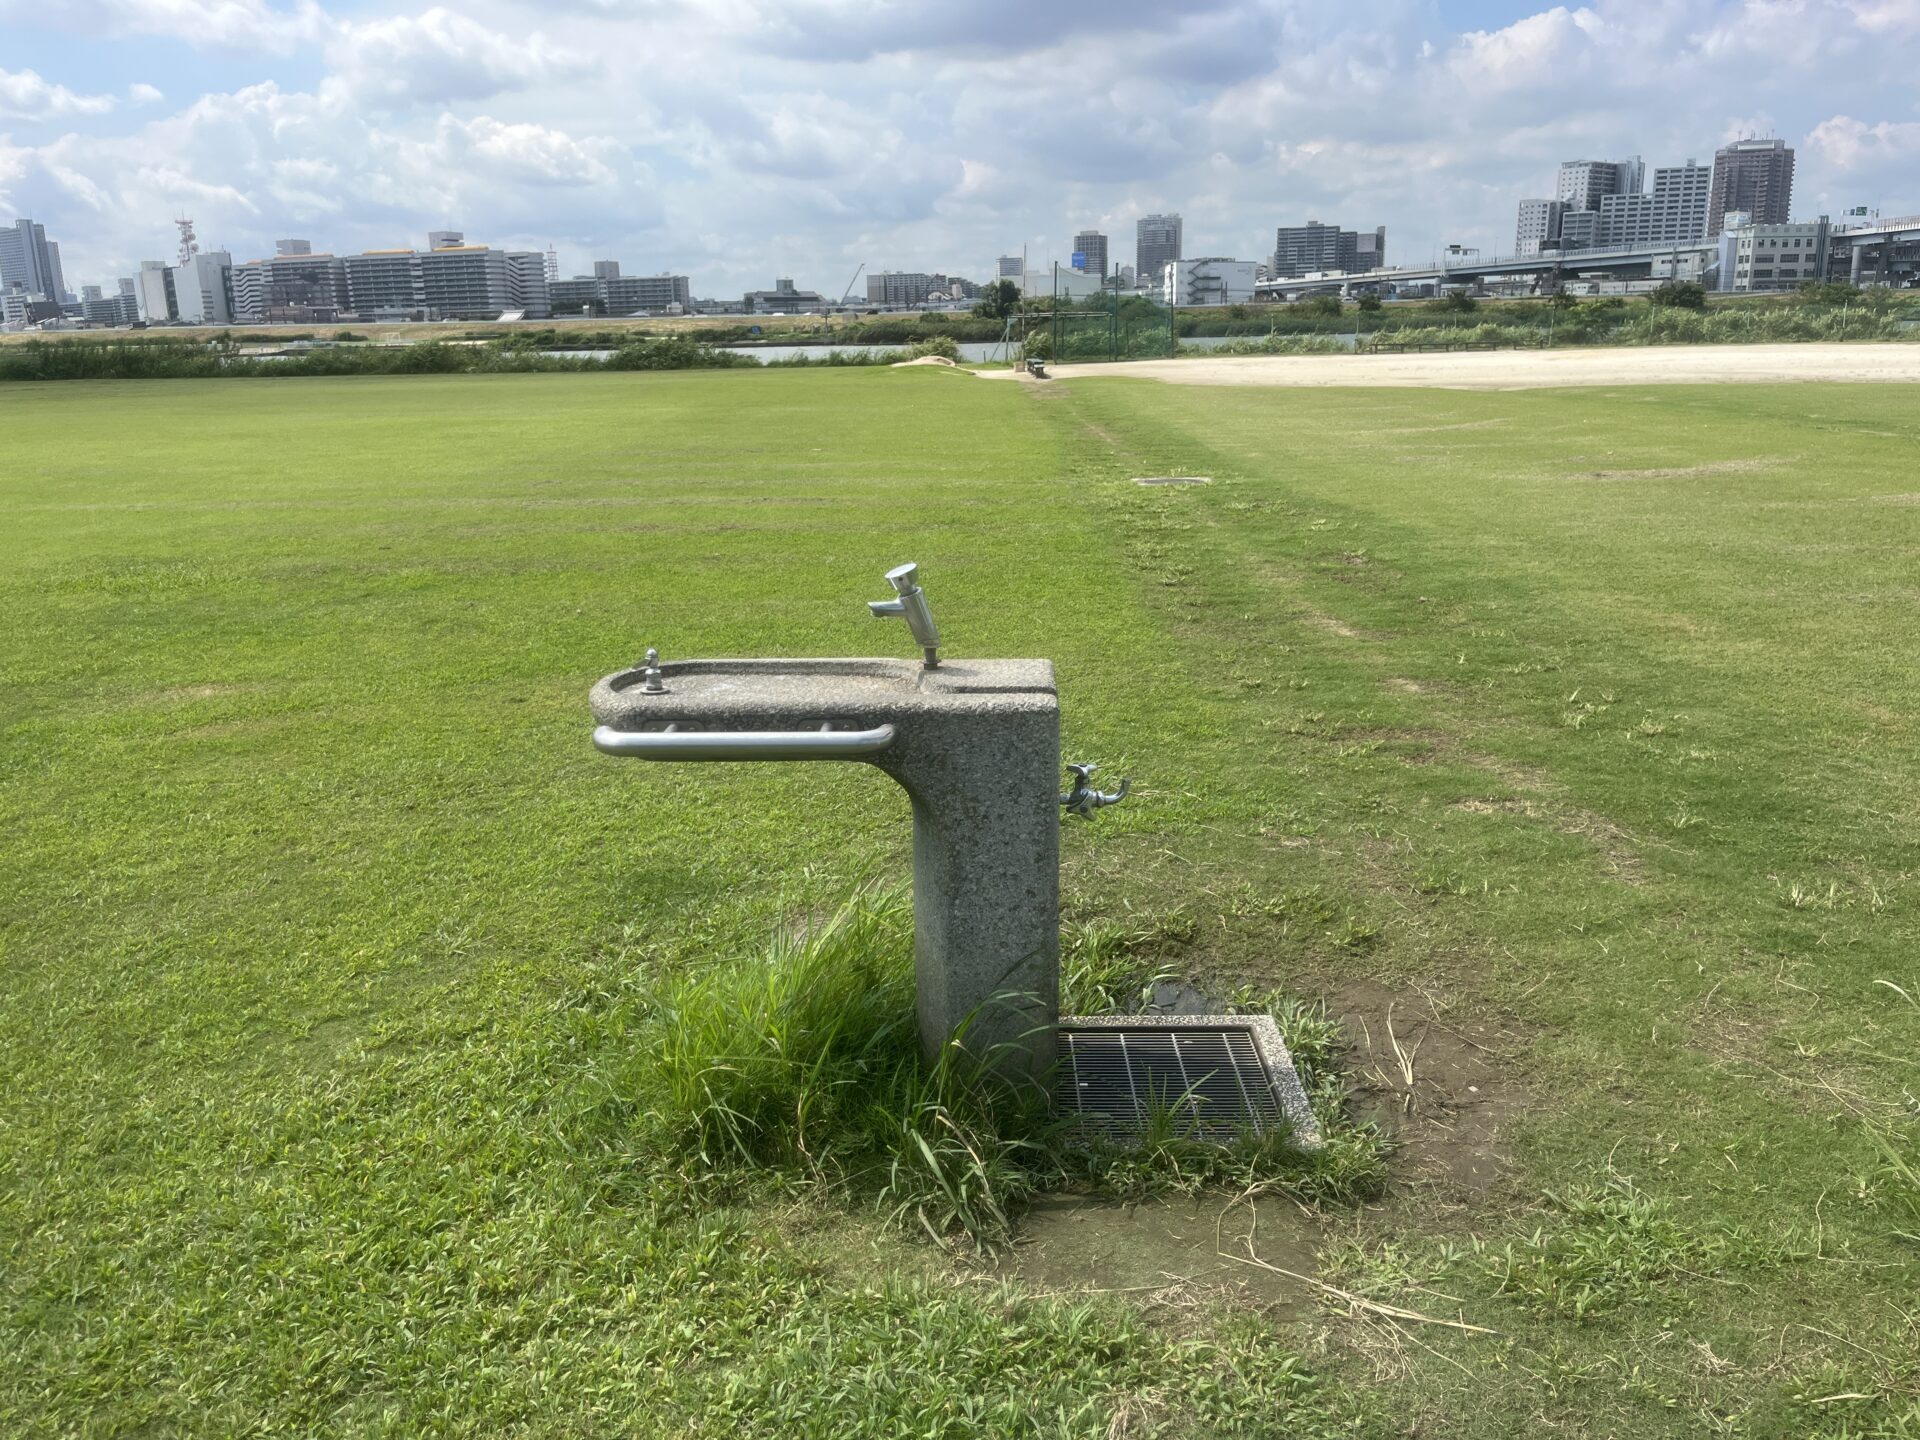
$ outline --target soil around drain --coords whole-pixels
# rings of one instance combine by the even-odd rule
[[[1409,1178],[1433,1184],[1448,1198],[1462,1198],[1489,1190],[1505,1176],[1511,1157],[1505,1133],[1509,1123],[1526,1109],[1525,1097],[1503,1075],[1499,1055],[1521,1039],[1479,1020],[1442,1014],[1430,996],[1356,980],[1339,987],[1327,996],[1328,1012],[1343,1023],[1350,1046],[1346,1059],[1358,1114],[1376,1120],[1398,1143],[1394,1167]]]
[[[1315,1298],[1308,1285],[1231,1257],[1249,1255],[1304,1275],[1317,1275],[1316,1251],[1322,1239],[1320,1223],[1278,1196],[1236,1202],[1233,1196],[1173,1197],[1127,1203],[1070,1194],[1037,1197],[1021,1218],[1017,1244],[988,1262],[999,1278],[1016,1279],[1036,1293],[1067,1299],[1111,1295],[1147,1311],[1230,1302],[1276,1307],[1289,1316],[1309,1314]]]

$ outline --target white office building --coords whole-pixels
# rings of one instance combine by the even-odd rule
[[[175,317],[180,323],[192,325],[228,325],[234,322],[230,253],[223,251],[202,251],[189,256],[187,264],[171,268],[171,277]]]
[[[1217,257],[1193,257],[1170,261],[1163,269],[1162,303],[1178,307],[1223,305],[1253,300],[1259,266],[1256,262]]]
[[[1755,224],[1745,212],[1726,212],[1719,241],[1719,271],[1717,288],[1724,292],[1747,293],[1796,289],[1805,283],[1825,279],[1832,233],[1830,223],[1825,217],[1811,223]]]
[[[1519,256],[1536,256],[1547,250],[1559,248],[1563,220],[1568,211],[1568,203],[1563,200],[1530,199],[1521,201],[1518,209],[1514,255]]]
[[[1647,193],[1623,193],[1605,196],[1599,203],[1599,245],[1617,247],[1665,243],[1694,243],[1706,237],[1712,176],[1711,168],[1690,160],[1682,165],[1656,168],[1652,190]]]

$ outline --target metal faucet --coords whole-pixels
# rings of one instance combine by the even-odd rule
[[[1059,802],[1069,815],[1077,815],[1085,819],[1091,819],[1097,810],[1121,802],[1130,792],[1130,778],[1123,778],[1117,791],[1104,792],[1090,786],[1090,778],[1098,765],[1069,763],[1066,767],[1075,777],[1068,792],[1059,796]]]
[[[916,584],[917,564],[909,562],[887,572],[886,577],[898,596],[894,599],[868,602],[870,613],[876,617],[900,616],[905,619],[916,643],[922,648],[924,668],[930,669],[938,667],[939,633],[922,589]]]

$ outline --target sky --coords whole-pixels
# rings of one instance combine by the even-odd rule
[[[1066,261],[1079,228],[1106,230],[1114,263],[1132,263],[1134,220],[1151,211],[1183,214],[1186,254],[1264,258],[1280,224],[1386,225],[1389,262],[1424,263],[1450,243],[1508,253],[1519,199],[1551,194],[1558,161],[1643,156],[1651,167],[1697,158],[1740,136],[1777,134],[1797,149],[1794,219],[1868,205],[1888,215],[1920,213],[1920,0],[1633,0],[1576,7],[1380,0],[1358,7],[1262,0],[924,0],[456,0],[426,6],[382,0],[0,0],[0,222],[28,214],[60,242],[67,284],[104,283],[175,251],[174,218],[193,217],[203,246],[254,259],[288,236],[338,254],[413,244],[440,227],[507,248],[557,249],[563,275],[613,257],[630,273],[688,273],[696,296],[731,297],[784,276],[837,298],[860,265],[990,278],[999,254]]]

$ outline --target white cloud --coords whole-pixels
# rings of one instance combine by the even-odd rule
[[[1133,218],[1151,209],[1181,209],[1194,250],[1253,257],[1271,247],[1273,226],[1312,218],[1389,231],[1389,254],[1422,259],[1437,245],[1510,243],[1515,200],[1549,191],[1559,159],[1642,154],[1652,166],[1709,154],[1727,135],[1772,126],[1799,143],[1795,213],[1862,203],[1919,211],[1919,0],[1547,0],[1462,33],[1431,0],[1378,0],[1363,13],[1299,0],[1122,0],[1093,10],[1012,0],[956,0],[938,8],[890,0],[322,0],[39,0],[0,0],[0,26],[69,26],[93,41],[60,65],[35,59],[47,85],[84,100],[112,74],[120,104],[46,143],[0,142],[5,206],[49,224],[74,274],[110,275],[171,248],[168,217],[193,212],[207,241],[258,254],[289,233],[338,251],[414,242],[443,224],[495,243],[558,244],[567,263],[615,255],[634,268],[687,270],[700,294],[728,294],[783,274],[837,295],[858,263],[986,274],[994,256],[1027,247],[1036,262],[1067,254],[1076,228],[1105,226],[1113,255],[1131,257]],[[167,80],[171,103],[131,75]],[[181,67],[176,41],[205,52]]]
[[[55,24],[72,32],[110,37],[155,36],[180,40],[197,48],[283,54],[312,38],[323,12],[313,0],[297,0],[292,10],[279,10],[262,0],[60,0],[53,5],[40,0],[0,0],[0,17],[22,23]]]
[[[1566,84],[1565,66],[1585,54],[1607,27],[1598,14],[1584,7],[1573,11],[1558,5],[1551,10],[1532,15],[1496,31],[1477,31],[1462,35],[1451,57],[1451,68],[1462,81],[1474,85],[1546,87]]]
[[[1837,115],[1814,127],[1805,140],[1805,148],[1837,170],[1850,171],[1874,166],[1903,164],[1911,166],[1915,155],[1920,153],[1920,122],[1881,122],[1871,125],[1849,116]]]
[[[15,72],[0,69],[0,118],[36,121],[106,113],[114,109],[115,101],[111,96],[89,96],[77,94],[63,85],[50,83],[31,69]]]
[[[511,37],[437,5],[419,14],[338,26],[325,48],[333,72],[326,84],[364,104],[435,104],[466,99],[487,99],[501,93],[584,76],[594,67],[589,57],[552,46],[538,34]]]
[[[438,148],[448,162],[459,166],[463,161],[481,172],[537,186],[601,186],[613,184],[615,177],[611,163],[620,152],[616,143],[604,140],[578,140],[563,132],[532,123],[505,124],[483,115],[467,122],[444,115],[439,126]]]

